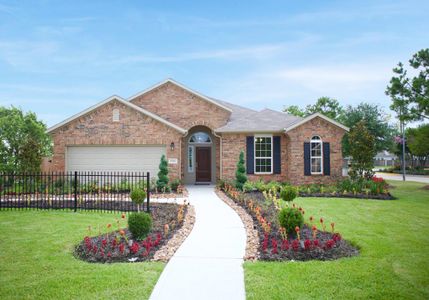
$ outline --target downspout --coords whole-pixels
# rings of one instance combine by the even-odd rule
[[[220,170],[219,179],[222,179],[223,175],[222,177],[223,173],[222,160],[223,154],[222,156],[223,143],[222,136],[215,134],[217,133],[213,130],[212,132],[214,136],[219,138],[220,140],[220,150],[219,148],[220,154],[220,158],[219,156],[220,162]]]
[[[180,139],[180,143],[179,156],[180,166],[179,168],[180,176],[182,176],[182,163],[187,163],[187,161],[185,162],[182,161],[182,139]],[[188,131],[187,131],[183,134],[182,138],[186,137],[188,135]],[[187,149],[185,149],[185,153],[187,153]],[[181,178],[181,181],[183,183],[182,179],[183,179],[185,178]]]

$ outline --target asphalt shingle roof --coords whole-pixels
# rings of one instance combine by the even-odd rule
[[[278,132],[282,131],[287,127],[302,120],[302,118],[285,113],[269,109],[265,109],[260,111],[257,111],[239,106],[231,103],[212,98],[212,99],[229,108],[233,111],[227,124],[217,129],[216,132]]]

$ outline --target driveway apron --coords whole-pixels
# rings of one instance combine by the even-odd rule
[[[188,186],[190,204],[195,206],[196,218],[193,230],[165,267],[154,289],[150,298],[154,300],[163,299],[245,299],[244,276],[242,265],[245,253],[246,237],[244,226],[238,215],[215,194],[213,186]]]

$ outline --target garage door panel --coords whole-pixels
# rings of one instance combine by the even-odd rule
[[[111,171],[134,172],[150,172],[152,176],[156,176],[161,155],[166,153],[166,147],[161,145],[155,146],[73,146],[67,147],[67,171]]]

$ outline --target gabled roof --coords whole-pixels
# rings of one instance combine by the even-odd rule
[[[327,121],[328,122],[332,123],[332,124],[345,130],[345,131],[349,131],[349,128],[334,120],[320,113],[314,113],[300,120],[289,125],[284,128],[285,132],[287,132],[295,128],[300,126],[309,121],[317,117],[319,117]]]
[[[227,124],[215,130],[216,132],[223,133],[228,133],[250,132],[254,133],[273,132],[283,132],[285,127],[289,126],[289,125],[302,119],[302,118],[294,116],[290,114],[269,109],[258,111],[244,109],[239,113],[235,114],[234,119],[232,116]]]
[[[47,129],[48,134],[49,133],[57,129],[62,126],[67,124],[76,119],[87,114],[104,105],[112,101],[117,101],[126,106],[131,108],[164,124],[182,133],[183,134],[187,132],[186,130],[164,119],[159,116],[140,107],[128,101],[117,95],[114,95],[98,103],[79,113],[74,115],[67,119]]]
[[[223,109],[227,111],[232,112],[232,109],[224,105],[218,101],[213,100],[213,99],[198,92],[189,88],[182,84],[170,78],[168,78],[164,80],[128,98],[127,100],[130,101],[147,93],[167,83],[170,83],[175,85],[197,96],[202,99]]]

